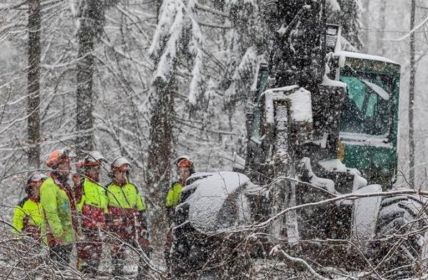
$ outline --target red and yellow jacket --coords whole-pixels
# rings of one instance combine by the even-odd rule
[[[81,192],[75,197],[78,201],[77,206],[78,210],[81,212],[82,223],[82,227],[90,229],[105,228],[105,214],[108,213],[108,199],[104,189],[102,186],[86,177],[81,184]]]
[[[136,186],[128,182],[121,186],[113,182],[108,185],[106,190],[108,201],[108,212],[110,216],[111,223],[110,228],[114,230],[120,230],[127,227],[135,225],[135,220],[142,211],[143,213],[146,209],[145,203],[143,197],[140,195]]]

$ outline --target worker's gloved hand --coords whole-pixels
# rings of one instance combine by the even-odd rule
[[[57,245],[64,245],[65,243],[66,236],[66,232],[64,231],[63,230],[62,234],[57,237],[55,237],[55,242],[56,240]]]

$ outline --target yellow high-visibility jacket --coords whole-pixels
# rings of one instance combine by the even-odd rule
[[[20,233],[25,232],[28,227],[32,227],[40,232],[43,221],[44,221],[43,216],[42,208],[40,203],[28,197],[26,197],[15,207],[12,222],[15,232]]]
[[[56,240],[63,244],[72,244],[75,240],[75,232],[73,226],[71,203],[65,190],[56,183],[52,177],[50,177],[44,181],[40,188],[40,202],[43,208],[45,218],[45,222],[42,227],[42,233],[51,233]]]
[[[81,212],[83,205],[85,205],[86,204],[95,207],[103,209],[104,212],[107,213],[108,201],[108,199],[105,191],[103,187],[97,183],[90,180],[91,179],[85,178],[83,184],[83,193],[81,199],[77,203],[77,207]]]
[[[129,209],[134,209],[138,211],[146,211],[146,206],[143,197],[139,193],[137,187],[129,182],[122,186],[119,186],[113,182],[108,185],[106,190],[108,201],[108,205],[109,207]]]
[[[180,203],[183,186],[180,182],[174,182],[169,190],[166,199],[165,206],[169,208],[171,207],[175,207]]]

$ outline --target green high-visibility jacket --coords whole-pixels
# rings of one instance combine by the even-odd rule
[[[120,186],[112,182],[107,186],[107,190],[108,206],[111,207],[130,209],[135,209],[139,211],[145,211],[146,209],[144,199],[139,193],[137,187],[129,182],[122,186]]]
[[[25,230],[24,226],[33,226],[41,230],[42,223],[44,222],[42,208],[39,202],[33,200],[28,197],[24,199],[15,207],[12,222],[14,228],[14,232],[20,233]]]
[[[80,201],[78,202],[77,207],[81,212],[82,208],[85,204],[93,206],[99,208],[103,209],[106,214],[107,212],[108,200],[107,196],[103,187],[97,183],[94,182],[87,178],[85,178],[83,184],[83,193]]]
[[[168,207],[175,207],[180,203],[183,186],[181,183],[177,182],[176,182],[174,183],[173,183],[167,195],[166,200],[165,206]]]
[[[44,181],[40,188],[40,202],[42,206],[45,218],[45,222],[42,227],[42,233],[51,232],[56,240],[60,241],[63,244],[69,244],[75,242],[75,234],[72,223],[72,217],[70,201],[65,191],[57,184],[55,182],[52,177],[50,177]]]

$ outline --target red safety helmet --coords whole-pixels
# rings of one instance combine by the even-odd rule
[[[81,168],[83,167],[87,168],[89,167],[100,166],[103,161],[106,162],[105,158],[103,156],[100,152],[96,151],[93,151],[89,153],[88,154],[83,161],[79,162],[76,164],[77,168]]]

